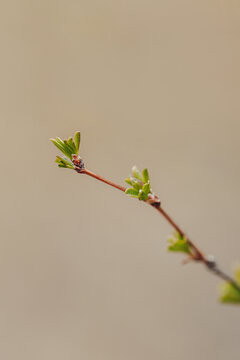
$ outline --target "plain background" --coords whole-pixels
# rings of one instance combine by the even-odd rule
[[[0,314],[0,358],[6,360],[76,360],[116,360],[199,359],[239,360],[239,337],[240,307],[218,304],[217,291],[220,281],[197,264],[181,265],[182,256],[166,253],[166,239],[172,229],[152,209],[97,181],[57,167],[54,160],[59,151],[48,141],[51,136],[69,137],[78,129],[82,134],[81,154],[90,169],[122,184],[134,163],[140,168],[149,167],[153,188],[159,195],[165,207],[203,250],[216,256],[223,268],[229,272],[240,259],[239,224],[240,198],[240,144],[239,140],[240,90],[240,3],[236,0],[181,0],[98,0],[40,0],[7,0],[0,3],[0,32],[1,56],[0,60],[1,169]]]

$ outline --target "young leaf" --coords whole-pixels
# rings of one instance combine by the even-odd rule
[[[69,154],[71,154],[71,158],[72,158],[72,154],[76,153],[75,152],[75,145],[73,148],[70,144],[69,146],[68,140],[64,140],[64,143],[66,147],[68,150]]]
[[[67,140],[64,140],[64,142],[61,138],[57,137],[56,139],[50,139],[55,146],[58,147],[59,150],[71,160],[72,160],[72,156],[73,154],[77,154],[77,150],[72,138],[71,137]]]
[[[72,151],[70,150],[68,145],[64,143],[61,139],[57,137],[56,139],[50,139],[56,147],[58,147],[60,151],[64,153],[66,156],[70,158],[71,161],[72,157]]]
[[[132,173],[136,179],[137,179],[144,183],[144,180],[141,173],[140,172],[135,165],[134,167],[133,165],[132,169]]]
[[[142,189],[144,193],[144,194],[149,195],[147,194],[151,193],[150,185],[149,181],[148,183],[144,184],[142,188]]]
[[[60,143],[60,142],[55,139],[50,139],[55,146],[62,152],[64,153],[65,152],[64,145]]]
[[[236,303],[234,304],[240,303],[240,291],[239,291],[230,283],[225,282],[225,283],[222,284],[220,290],[220,301],[224,303]]]
[[[62,159],[63,161],[64,159],[64,161],[67,165],[72,167],[73,169],[74,167],[72,161],[67,158],[68,157],[63,156]]]
[[[69,137],[69,139],[67,141],[68,146],[71,148],[73,154],[76,154],[76,148],[74,143],[72,137]]]
[[[142,189],[141,189],[138,194],[138,196],[139,200],[146,201],[148,197],[148,195],[144,193]]]
[[[142,183],[136,179],[132,179],[132,185],[138,192],[142,187]]]
[[[173,236],[168,239],[169,243],[168,250],[174,252],[181,252],[189,254],[191,253],[191,250],[189,245],[186,239],[179,234],[180,233],[175,233]]]
[[[144,183],[148,183],[149,179],[150,181],[149,174],[147,168],[145,168],[142,173],[144,181]]]
[[[225,282],[221,284],[220,291],[220,301],[224,303],[236,303],[234,304],[240,303],[240,290],[232,284],[229,282]],[[234,274],[234,280],[239,287],[240,285],[240,269],[239,267],[235,269]]]
[[[132,197],[136,197],[137,199],[138,195],[138,191],[137,190],[132,188],[127,188],[129,189],[126,189],[125,193],[128,195]]]
[[[132,186],[132,182],[131,178],[126,178],[125,181],[126,183]]]
[[[80,144],[80,133],[78,130],[75,134],[75,140],[76,154],[78,155]]]
[[[55,159],[56,164],[57,162],[59,167],[63,167],[67,168],[74,169],[74,167],[72,163],[67,157],[63,157],[57,156],[56,161]]]

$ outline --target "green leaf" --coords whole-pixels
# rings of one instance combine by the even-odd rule
[[[55,139],[50,139],[55,146],[58,147],[59,150],[71,160],[72,160],[72,155],[77,153],[75,144],[74,143],[72,138],[71,137],[67,140],[62,140],[62,139],[58,137]]]
[[[125,179],[125,182],[132,186],[134,188],[139,191],[142,187],[142,182],[141,182],[137,179],[132,177],[128,177],[130,178]]]
[[[78,156],[80,144],[80,133],[78,130],[75,134],[75,141],[76,153]]]
[[[126,183],[132,186],[132,182],[131,178],[126,178],[125,181]]]
[[[69,137],[69,139],[67,141],[68,146],[71,148],[73,154],[76,154],[76,148],[74,143],[72,137]]]
[[[138,192],[142,187],[142,183],[137,179],[132,179],[132,185]]]
[[[66,157],[63,157],[57,156],[56,161],[55,159],[56,164],[57,162],[59,167],[63,167],[67,168],[74,169],[73,163]]]
[[[142,189],[139,191],[139,192],[138,196],[139,200],[145,201],[146,199],[147,201],[148,195],[144,193]]]
[[[69,157],[71,161],[72,157],[72,152],[68,145],[59,138],[58,137],[55,139],[50,139],[56,147],[68,157]]]
[[[74,168],[72,161],[67,158],[68,157],[63,156],[62,159],[62,161],[63,159],[65,163],[70,166]]]
[[[150,183],[149,182],[145,184],[144,184],[142,188],[143,191],[147,196],[150,192],[151,193]]]
[[[135,165],[134,167],[133,165],[132,169],[132,173],[136,179],[140,180],[143,184],[144,182],[144,180],[141,173],[140,172]]]
[[[132,197],[136,197],[137,199],[138,195],[138,191],[137,190],[132,188],[127,188],[129,189],[126,189],[125,193],[128,195]]]
[[[224,303],[240,304],[240,290],[233,284],[229,282],[225,282],[221,284],[220,291],[220,301]],[[240,269],[239,267],[235,269],[234,274],[234,280],[236,283],[236,285],[240,286]]]
[[[75,152],[75,145],[73,149],[68,143],[68,140],[64,140],[64,143],[66,147],[67,148],[70,155],[70,159],[72,159],[72,154],[76,153]]]
[[[50,139],[55,146],[62,152],[64,153],[65,152],[64,145],[65,144],[62,144],[58,141],[55,139]]]
[[[66,166],[66,165],[61,157],[57,156],[56,160],[54,161],[60,165],[64,166],[65,168]]]
[[[144,181],[144,183],[148,183],[149,180],[150,182],[149,174],[147,168],[145,168],[142,173]]]
[[[191,253],[191,250],[189,245],[186,239],[180,234],[179,233],[175,233],[173,236],[168,239],[169,243],[168,250],[174,252],[181,252],[189,254]]]
[[[240,303],[240,291],[239,291],[230,283],[226,282],[222,284],[221,283],[220,294],[220,301],[224,303],[236,303],[234,304]]]

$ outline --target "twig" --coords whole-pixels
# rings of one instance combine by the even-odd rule
[[[229,283],[238,291],[240,292],[240,287],[234,279],[220,269],[215,261],[213,256],[206,256],[195,244],[185,233],[177,224],[173,219],[163,208],[159,199],[155,194],[151,194],[145,202],[149,204],[158,211],[173,228],[186,240],[191,250],[190,256],[187,261],[191,260],[203,263],[207,268],[207,269],[220,278]],[[78,173],[85,174],[92,177],[113,187],[125,193],[126,188],[98,175],[91,171],[85,168],[82,159],[75,155],[73,155],[73,163],[75,166],[74,170]]]

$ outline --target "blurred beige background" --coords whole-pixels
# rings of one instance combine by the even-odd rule
[[[236,0],[171,1],[165,0],[91,1],[55,0],[8,0],[0,3],[1,65],[0,101],[2,158],[1,163],[0,321],[0,358],[4,360],[63,360],[68,359],[101,360],[216,359],[239,360],[240,307],[220,305],[217,301],[216,290],[220,282],[199,265],[181,266],[182,256],[166,254],[166,238],[172,230],[153,210],[94,180],[57,167],[53,162],[58,152],[48,141],[51,136],[69,137],[76,129],[82,132],[81,154],[89,168],[122,184],[132,165],[149,168],[153,186],[167,208],[205,252],[214,253],[224,269],[230,272],[234,264],[240,261],[239,221],[240,189],[239,95],[240,91],[240,3]]]

